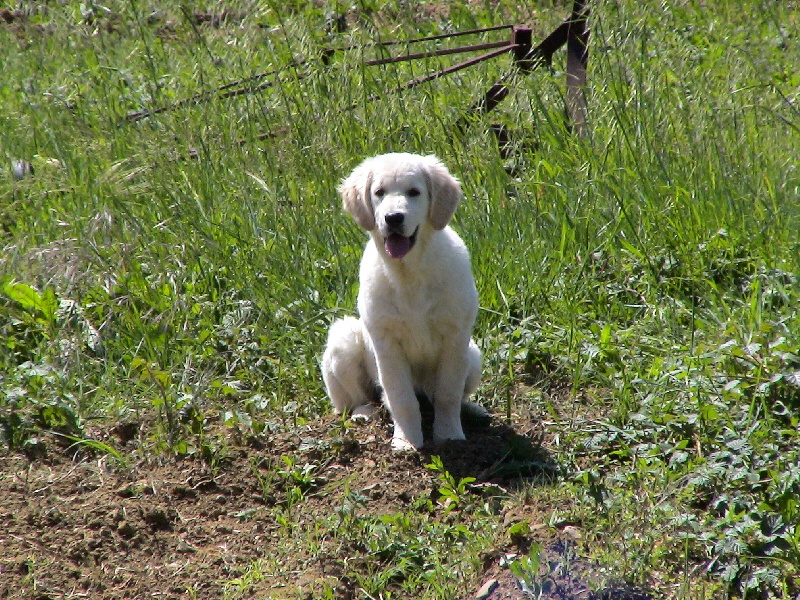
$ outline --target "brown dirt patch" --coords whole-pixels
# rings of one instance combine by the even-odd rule
[[[425,468],[431,453],[394,454],[389,450],[390,425],[385,417],[372,423],[355,425],[343,431],[339,419],[321,419],[290,433],[270,434],[229,450],[227,457],[213,469],[202,460],[163,458],[120,467],[108,456],[75,455],[51,448],[45,457],[31,460],[21,455],[0,456],[0,597],[27,598],[103,597],[109,599],[187,596],[187,589],[196,598],[218,598],[224,595],[226,583],[243,575],[252,564],[286,543],[287,530],[277,521],[287,488],[272,477],[287,456],[298,464],[315,463],[318,486],[306,495],[294,517],[301,526],[341,509],[347,490],[358,490],[366,497],[370,513],[381,514],[403,511],[417,499],[435,494],[436,474]],[[468,429],[468,440],[436,449],[446,467],[457,478],[469,476],[508,487],[531,473],[556,472],[533,425],[518,424],[517,429],[501,424]],[[327,564],[316,557],[311,565],[300,555],[266,578],[249,586],[248,593],[261,597],[296,597],[297,588],[314,589],[321,579],[330,582],[340,598],[356,597],[351,583],[338,580],[337,555]],[[499,565],[506,548],[488,553],[484,573],[476,575],[475,590],[488,578],[497,580],[488,599],[525,598],[512,576]],[[538,515],[525,515],[532,523],[540,522]],[[561,541],[552,539],[549,552]]]

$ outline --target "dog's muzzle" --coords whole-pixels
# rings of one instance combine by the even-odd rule
[[[393,259],[403,259],[413,247],[416,241],[419,228],[418,226],[411,236],[405,236],[398,232],[394,231],[384,238],[384,245],[386,253]]]

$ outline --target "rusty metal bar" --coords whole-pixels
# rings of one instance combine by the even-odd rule
[[[177,108],[206,101],[217,95],[221,98],[232,97],[248,91],[256,91],[271,86],[274,82],[269,82],[253,87],[240,88],[231,92],[219,94],[237,86],[260,81],[271,76],[277,75],[288,68],[302,66],[308,63],[303,60],[294,62],[286,67],[255,75],[220,86],[212,90],[198,93],[190,97],[163,106],[131,112],[126,115],[126,119],[133,122]]]
[[[418,85],[461,70],[475,65],[484,61],[500,55],[514,49],[516,47],[507,43],[501,48],[444,69],[424,76],[413,79],[408,82],[404,85],[395,89],[398,91],[406,89],[410,89]],[[371,101],[380,98],[379,94],[374,94],[367,97],[367,101]]]
[[[279,74],[287,68],[282,68],[266,73],[256,75],[221,86],[211,91],[202,92],[181,100],[176,101],[170,104],[150,109],[144,109],[126,114],[126,119],[132,122],[136,122],[153,115],[159,114],[170,110],[208,101],[214,97],[225,99],[270,88],[276,84],[271,80],[254,85],[232,89],[239,85],[258,82],[270,76]],[[309,76],[312,72],[304,71],[297,74],[299,80]],[[308,64],[305,60],[291,64],[290,67],[302,66]]]
[[[508,41],[500,41],[453,48],[442,49],[426,52],[386,58],[368,60],[363,63],[366,66],[375,66],[396,63],[418,59],[449,55],[469,52],[497,48],[503,48],[507,49],[512,44]]]
[[[485,28],[481,28],[450,33],[422,37],[404,41],[400,40],[390,40],[362,45],[357,45],[335,48],[334,51],[346,51],[384,46],[406,45],[416,43],[440,40],[469,35],[474,35],[496,31],[504,29],[510,29],[514,27],[513,25],[505,24]]]
[[[490,88],[482,98],[470,106],[465,115],[485,114],[494,109],[510,93],[509,82],[519,73],[530,73],[543,63],[549,64],[555,51],[566,42],[567,24],[563,23],[541,43],[535,47],[532,46],[532,32],[529,28],[516,27],[512,29],[511,40],[514,45],[514,56],[517,69],[504,75],[494,84]],[[467,127],[466,115],[457,122],[458,129],[463,132]]]
[[[569,19],[561,24],[536,47],[531,51],[544,60],[548,66],[551,64],[553,54],[567,42],[570,22]]]

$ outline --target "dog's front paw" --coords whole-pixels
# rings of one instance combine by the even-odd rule
[[[466,440],[466,436],[462,433],[460,434],[456,434],[441,436],[434,436],[434,444],[439,445],[449,441],[461,441]]]
[[[437,444],[450,440],[464,440],[466,439],[459,419],[452,422],[445,423],[441,423],[437,421],[434,422],[434,442]]]
[[[410,440],[406,438],[395,435],[392,440],[391,446],[393,451],[398,452],[411,452],[416,451],[422,448],[424,443],[422,437],[418,440]]]
[[[352,411],[351,420],[358,422],[365,422],[370,420],[377,412],[379,410],[377,406],[370,404],[355,407]]]

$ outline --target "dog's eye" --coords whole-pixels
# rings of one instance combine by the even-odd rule
[[[421,193],[419,189],[415,188],[412,188],[408,190],[408,196],[411,197],[418,197]]]
[[[374,195],[379,198],[382,198],[385,194],[385,190],[382,188],[378,188],[378,189],[374,191]]]

